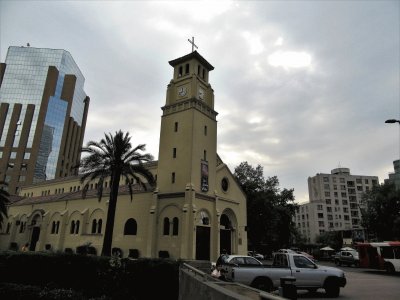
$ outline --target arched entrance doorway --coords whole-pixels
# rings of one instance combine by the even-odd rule
[[[197,220],[196,225],[196,260],[210,260],[210,218],[207,212],[205,211],[200,211],[197,216],[196,219]]]
[[[231,254],[232,252],[232,226],[231,222],[229,218],[226,214],[222,214],[220,220],[220,249],[221,253],[224,252]]]

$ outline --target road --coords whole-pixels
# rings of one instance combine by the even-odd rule
[[[344,288],[341,288],[340,296],[335,299],[351,299],[374,300],[394,300],[400,299],[400,272],[392,275],[388,274],[384,271],[378,271],[352,267],[338,267],[346,272],[347,284]],[[298,291],[298,299],[311,299],[315,300],[322,299],[327,299],[324,289],[320,289],[315,293],[310,293],[306,291]],[[334,264],[329,262],[320,262],[319,264],[327,266],[334,266]]]

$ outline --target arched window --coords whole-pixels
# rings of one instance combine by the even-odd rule
[[[56,234],[60,233],[59,232],[60,221],[57,221],[56,226]]]
[[[102,219],[99,219],[98,224],[97,233],[101,233],[102,231]]]
[[[176,217],[174,217],[173,220],[173,233],[171,233],[175,236],[177,236],[179,231],[179,219]]]
[[[181,77],[183,72],[183,69],[181,65],[179,68],[178,77]]]
[[[78,219],[76,222],[75,230],[75,234],[78,234],[79,232],[80,222]]]
[[[75,221],[72,221],[71,224],[70,230],[70,234],[74,234],[75,230]]]
[[[91,232],[92,234],[96,233],[97,225],[97,221],[95,218],[92,222],[92,228]]]
[[[169,218],[165,217],[167,218],[164,218],[163,229],[163,234],[165,235],[169,235],[170,230],[169,226],[170,228]]]
[[[51,234],[55,234],[56,228],[56,223],[57,222],[53,221],[52,224]]]
[[[136,235],[137,233],[137,222],[132,218],[131,218],[127,220],[124,227],[124,235]]]
[[[226,214],[222,214],[220,220],[220,225],[225,227],[225,229],[231,229],[232,227],[231,223],[228,216]]]

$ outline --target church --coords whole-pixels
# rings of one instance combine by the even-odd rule
[[[176,259],[216,260],[223,249],[232,254],[247,254],[247,232],[246,197],[228,167],[217,154],[217,113],[214,109],[214,92],[209,81],[209,73],[215,68],[195,50],[186,55],[168,62],[173,69],[173,77],[167,86],[166,99],[162,111],[158,160],[146,164],[156,179],[156,186],[147,190],[137,187],[131,199],[126,183],[121,181],[116,211],[112,247],[114,253],[118,253],[124,257],[168,257]],[[0,250],[10,249],[19,250],[27,242],[31,251],[46,251],[78,253],[85,247],[92,254],[100,254],[102,246],[107,213],[109,192],[109,181],[104,182],[104,191],[102,199],[98,199],[96,192],[97,184],[93,183],[84,198],[82,194],[82,185],[79,175],[45,181],[22,187],[18,195],[13,198],[8,210],[8,219],[4,220],[0,237]]]

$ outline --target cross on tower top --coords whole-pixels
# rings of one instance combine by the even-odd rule
[[[195,45],[194,41],[194,37],[192,37],[192,40],[188,39],[189,43],[193,44],[192,45],[192,52],[194,52],[194,48],[198,49],[198,47],[199,46]]]

